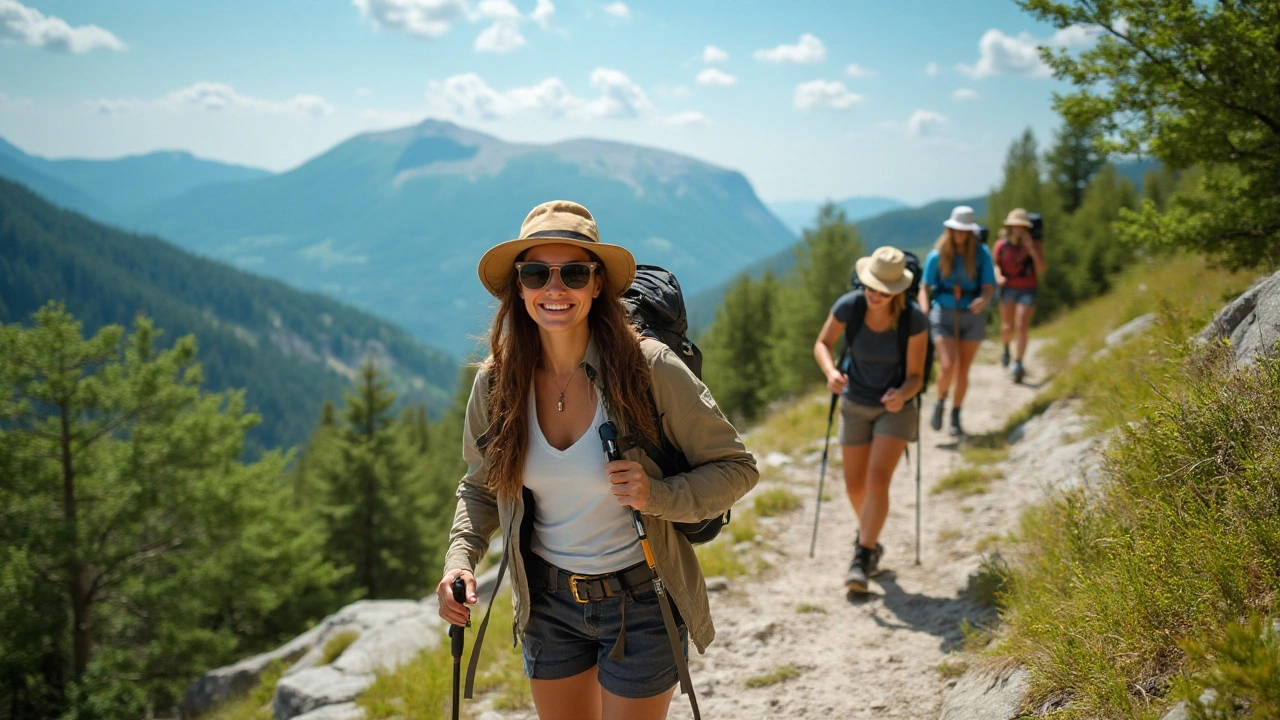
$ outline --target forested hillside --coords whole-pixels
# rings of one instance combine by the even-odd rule
[[[166,347],[185,334],[196,334],[200,347],[199,357],[209,389],[246,388],[249,408],[261,414],[264,422],[250,432],[251,448],[289,447],[304,441],[315,425],[325,398],[338,398],[366,355],[373,355],[388,373],[404,400],[425,402],[437,413],[447,399],[457,371],[456,361],[441,351],[425,348],[395,326],[316,294],[305,293],[187,253],[157,238],[124,233],[98,224],[72,212],[58,209],[20,185],[0,180],[0,323],[28,323],[32,314],[52,299],[61,302],[92,332],[109,323],[131,326],[136,315],[148,315],[165,334],[159,343]]]

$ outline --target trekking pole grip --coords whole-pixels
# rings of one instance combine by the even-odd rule
[[[451,653],[454,660],[460,660],[463,650],[464,626],[451,625],[449,632],[451,643]],[[451,590],[454,600],[461,604],[465,604],[466,596],[466,583],[463,577],[459,576],[451,583]],[[471,625],[469,619],[465,626]]]

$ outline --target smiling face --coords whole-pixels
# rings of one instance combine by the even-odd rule
[[[890,294],[883,293],[868,286],[864,288],[864,293],[868,306],[872,308],[879,308],[882,306],[888,306],[894,296]]]
[[[520,284],[520,294],[529,315],[537,324],[542,332],[557,333],[573,331],[579,328],[585,329],[593,299],[599,295],[603,286],[602,269],[598,269],[584,288],[576,290],[565,287],[558,271],[553,271],[549,282],[541,288],[533,290]],[[525,262],[539,262],[555,265],[571,262],[589,262],[593,260],[587,251],[575,246],[563,244],[548,244],[534,247],[525,252],[521,260]]]

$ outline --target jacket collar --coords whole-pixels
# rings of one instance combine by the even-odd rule
[[[590,337],[586,349],[583,360],[580,366],[584,368],[588,378],[602,395],[604,391],[604,380],[602,371],[601,356],[600,351],[595,341],[594,337]]]

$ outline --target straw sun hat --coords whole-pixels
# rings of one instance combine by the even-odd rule
[[[543,244],[565,244],[583,248],[595,254],[603,263],[609,290],[619,296],[631,285],[635,275],[635,262],[631,253],[621,246],[602,243],[593,216],[585,207],[571,201],[555,200],[537,206],[528,214],[521,227],[519,237],[494,246],[482,256],[477,269],[481,282],[492,295],[499,297],[505,284],[513,274],[516,258],[527,249]]]
[[[1029,228],[1034,227],[1026,210],[1021,208],[1015,208],[1009,212],[1003,224],[1006,226],[1021,226]]]
[[[869,256],[861,258],[855,264],[856,274],[863,285],[886,294],[895,294],[903,292],[910,287],[914,277],[913,273],[906,269],[906,260],[902,251],[889,245],[878,248]]]

